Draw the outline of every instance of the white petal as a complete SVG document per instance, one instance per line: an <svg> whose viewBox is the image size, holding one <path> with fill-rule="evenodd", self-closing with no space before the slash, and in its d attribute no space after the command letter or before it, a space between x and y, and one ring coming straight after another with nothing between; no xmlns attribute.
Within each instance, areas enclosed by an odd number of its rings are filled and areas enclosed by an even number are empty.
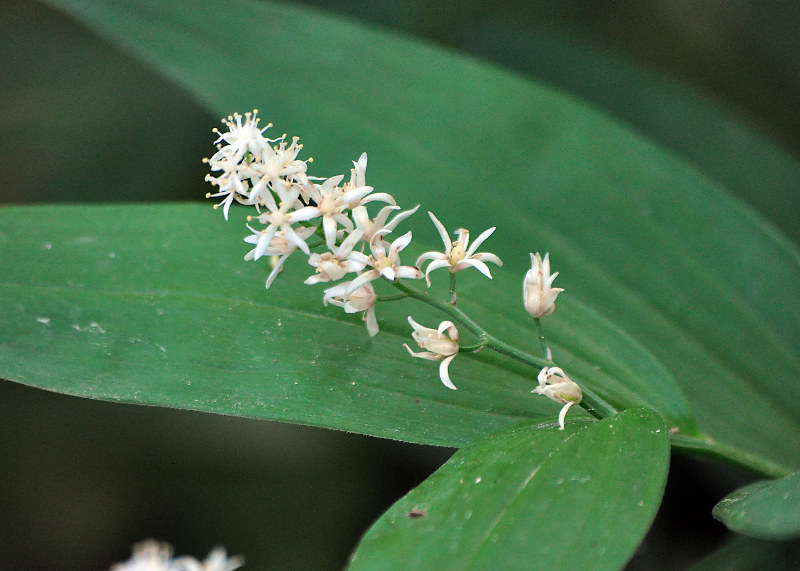
<svg viewBox="0 0 800 571"><path fill-rule="evenodd" d="M293 223L296 222L304 222L321 216L322 214L318 207L311 206L307 206L286 215L286 218Z"/></svg>
<svg viewBox="0 0 800 571"><path fill-rule="evenodd" d="M394 268L394 273L397 278L410 279L421 279L423 276L423 274L418 268L410 266L400 266Z"/></svg>
<svg viewBox="0 0 800 571"><path fill-rule="evenodd" d="M396 278L395 268L394 268L390 266L383 269L380 273L383 277L393 282Z"/></svg>
<svg viewBox="0 0 800 571"><path fill-rule="evenodd" d="M379 327L376 316L374 306L367 309L365 316L366 320L366 324L369 335L373 337L379 332Z"/></svg>
<svg viewBox="0 0 800 571"><path fill-rule="evenodd" d="M336 221L332 218L328 216L323 216L323 228L327 246L329 250L333 251L336 247L336 243L337 225Z"/></svg>
<svg viewBox="0 0 800 571"><path fill-rule="evenodd" d="M429 273L434 270L440 268L445 267L449 268L450 266L449 260L445 259L442 259L431 262L428 266L425 275L426 282L429 287L431 286L431 282L429 277Z"/></svg>
<svg viewBox="0 0 800 571"><path fill-rule="evenodd" d="M425 359L426 360L439 361L443 360L441 356L430 352L419 352L419 353L412 351L408 345L404 343L404 346L413 357Z"/></svg>
<svg viewBox="0 0 800 571"><path fill-rule="evenodd" d="M561 409L558 416L559 430L564 430L565 417L567 413L571 406L575 404L576 401L570 401L565 404Z"/></svg>
<svg viewBox="0 0 800 571"><path fill-rule="evenodd" d="M453 390L457 390L457 388L452 382L449 376L449 372L448 368L450 363L454 358L457 354L453 354L442 361L439 368L440 378L443 384L448 388Z"/></svg>
<svg viewBox="0 0 800 571"><path fill-rule="evenodd" d="M390 257L394 257L397 253L405 248L411 242L412 238L412 232L410 231L398 238L393 242L390 248Z"/></svg>
<svg viewBox="0 0 800 571"><path fill-rule="evenodd" d="M282 256L277 263L268 277L265 285L266 289L269 289L272 283L277 276L280 272L288 256Z"/></svg>
<svg viewBox="0 0 800 571"><path fill-rule="evenodd" d="M310 255L310 250L307 244L288 224L284 224L282 228L285 237L289 243L294 245L300 248L306 255Z"/></svg>
<svg viewBox="0 0 800 571"><path fill-rule="evenodd" d="M371 193L374 187L368 186L363 186L361 187L355 188L344 193L339 199L340 202L345 205L349 203L360 199ZM369 202L369 200L365 200L362 202Z"/></svg>
<svg viewBox="0 0 800 571"><path fill-rule="evenodd" d="M362 229L362 233L368 229L370 221L367 209L363 206L358 206L352 210L352 216L357 228Z"/></svg>
<svg viewBox="0 0 800 571"><path fill-rule="evenodd" d="M344 293L345 296L349 296L351 294L360 287L365 284L373 280L378 278L380 274L376 269L372 269L357 276L350 282Z"/></svg>
<svg viewBox="0 0 800 571"><path fill-rule="evenodd" d="M444 321L439 324L437 331L440 335L444 333L444 331L452 327L454 329L455 329L455 325L450 321Z"/></svg>
<svg viewBox="0 0 800 571"><path fill-rule="evenodd" d="M446 260L447 256L443 253L430 251L432 252L426 252L419 256L416 261L415 266L420 267L422 263L427 260ZM446 266L450 264L446 262Z"/></svg>
<svg viewBox="0 0 800 571"><path fill-rule="evenodd" d="M428 213L436 228L439 233L444 245L446 250L446 254L450 254L452 246L452 241L449 236L445 228L439 220L435 216L430 210Z"/></svg>
<svg viewBox="0 0 800 571"><path fill-rule="evenodd" d="M472 259L488 262L491 262L501 267L503 264L499 257L494 254L490 253L478 253L469 257Z"/></svg>
<svg viewBox="0 0 800 571"><path fill-rule="evenodd" d="M471 266L477 269L484 275L490 279L492 278L489 268L482 261L475 259L464 259L459 262L455 267L456 271L461 271L459 270L464 269L468 266Z"/></svg>
<svg viewBox="0 0 800 571"><path fill-rule="evenodd" d="M495 231L496 227L493 227L488 229L479 235L477 239L473 242L466 254L469 258L475 252L482 242L486 240Z"/></svg>
<svg viewBox="0 0 800 571"><path fill-rule="evenodd" d="M395 199L390 194L386 193L374 193L365 197L361 202L364 204L375 201L380 201L386 203L390 205L395 205L396 203Z"/></svg>
<svg viewBox="0 0 800 571"><path fill-rule="evenodd" d="M339 247L337 255L342 258L347 258L351 253L353 249L363 235L363 230L357 229L352 231Z"/></svg>
<svg viewBox="0 0 800 571"><path fill-rule="evenodd" d="M270 225L259 237L255 250L254 255L254 259L258 259L265 254L265 252L270 245L273 238L278 228L274 225Z"/></svg>
<svg viewBox="0 0 800 571"><path fill-rule="evenodd" d="M418 209L420 205L416 205L413 209L399 213L392 220L392 221L385 225L386 228L392 230L402 221L415 213Z"/></svg>

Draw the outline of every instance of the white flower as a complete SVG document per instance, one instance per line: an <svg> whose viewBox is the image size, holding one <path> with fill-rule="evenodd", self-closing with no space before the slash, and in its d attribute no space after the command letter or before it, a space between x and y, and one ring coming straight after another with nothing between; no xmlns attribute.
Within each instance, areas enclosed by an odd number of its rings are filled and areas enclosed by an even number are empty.
<svg viewBox="0 0 800 571"><path fill-rule="evenodd" d="M367 165L368 157L366 152L363 152L358 161L353 161L354 168L351 171L351 177L349 183L348 182L350 188L356 188L366 186L365 175Z"/></svg>
<svg viewBox="0 0 800 571"><path fill-rule="evenodd" d="M419 346L428 351L416 353L405 344L403 345L413 357L436 361L441 361L439 371L441 381L447 387L453 390L458 390L450 379L448 368L450 363L458 353L459 349L458 338L458 331L453 323L449 321L444 321L439 324L438 329L432 329L421 326L409 316L408 320L413 329L412 336Z"/></svg>
<svg viewBox="0 0 800 571"><path fill-rule="evenodd" d="M289 241L286 237L285 232L281 230L273 234L269 242L265 247L263 238L267 235L266 230L258 231L248 226L254 234L243 239L250 244L256 244L256 248L248 252L245 256L246 261L257 259L264 255L279 256L278 261L274 264L271 272L266 281L265 288L269 289L272 283L282 269L286 260L298 247L296 241ZM316 227L301 227L295 232L295 236L304 243L316 231Z"/></svg>
<svg viewBox="0 0 800 571"><path fill-rule="evenodd" d="M212 130L220 136L215 143L218 149L217 153L208 160L209 163L214 163L226 156L236 163L240 162L248 151L255 157L260 157L265 148L269 148L270 141L263 136L264 132L273 125L269 124L262 129L258 127L259 119L257 115L259 110L254 110L252 114L246 112L244 125L242 121L242 116L237 113L221 121L228 127L228 132L222 133L216 129ZM223 140L227 145L222 145Z"/></svg>
<svg viewBox="0 0 800 571"><path fill-rule="evenodd" d="M484 262L491 262L502 267L502 262L496 255L489 253L474 253L477 249L494 231L497 227L493 227L480 234L473 244L469 246L469 231L465 229L457 229L458 239L452 242L445 228L437 218L429 211L429 215L441 236L446 252L425 252L416 260L416 266L420 267L425 260L432 260L425 273L426 283L430 286L429 273L436 269L446 267L453 273L461 271L470 267L474 267L487 277L492 278L490 271Z"/></svg>
<svg viewBox="0 0 800 571"><path fill-rule="evenodd" d="M304 239L290 226L298 221L293 217L294 213L288 211L296 205L299 191L295 185L290 185L278 179L275 189L281 204L277 204L271 193L264 193L262 200L268 211L263 213L256 217L248 217L248 221L257 218L261 224L267 225L258 241L254 255L256 259L265 253L275 235L279 230L283 232L284 237L310 256L310 250ZM300 221L305 220L301 217Z"/></svg>
<svg viewBox="0 0 800 571"><path fill-rule="evenodd" d="M380 238L387 231L374 235L370 245L372 254L368 259L368 265L373 268L366 271L356 277L350 284L347 291L348 295L363 285L381 277L393 281L397 278L419 279L423 277L422 272L416 267L400 265L399 252L411 242L412 235L410 231L392 242L387 252Z"/></svg>
<svg viewBox="0 0 800 571"><path fill-rule="evenodd" d="M538 252L536 254L530 253L532 268L525 274L523 285L523 299L525 308L532 317L539 318L551 314L555 309L555 301L557 297L564 289L551 287L554 280L559 273L550 274L550 267L549 254L545 255L543 260Z"/></svg>
<svg viewBox="0 0 800 571"><path fill-rule="evenodd" d="M297 160L297 156L302 147L298 142L298 138L294 137L288 148L282 136L280 144L272 147L266 146L259 159L248 164L246 169L242 169L251 180L255 182L249 196L250 204L258 205L264 205L261 195L266 192L275 191L275 186L280 179L292 183L303 183L307 181L306 171L308 162L301 160ZM306 198L302 184L299 188L300 195Z"/></svg>
<svg viewBox="0 0 800 571"><path fill-rule="evenodd" d="M147 540L133 546L131 559L125 562L115 564L111 567L111 571L233 571L239 568L245 563L241 557L228 558L224 549L219 547L213 549L205 560L201 562L192 557L188 556L173 558L173 549L169 544L151 540Z"/></svg>
<svg viewBox="0 0 800 571"><path fill-rule="evenodd" d="M351 282L345 282L324 291L323 301L324 305L330 303L344 309L346 313L350 313L365 312L363 318L366 322L367 329L370 336L375 336L379 332L379 328L375 312L375 306L377 299L373 286L368 282L348 295L346 293Z"/></svg>
<svg viewBox="0 0 800 571"><path fill-rule="evenodd" d="M354 168L351 171L351 177L349 182L344 184L343 189L346 192L353 189L366 186L365 175L367 164L367 153L362 153L358 161L353 161ZM395 200L389 193L374 193L367 196L362 200L360 196L353 200L349 201L348 206L351 210L362 204L377 200L393 205L395 205Z"/></svg>
<svg viewBox="0 0 800 571"><path fill-rule="evenodd" d="M362 271L370 259L365 254L352 251L362 235L362 231L356 229L344 240L340 246L336 246L329 252L321 253L313 253L309 256L308 263L316 268L316 274L305 280L305 284L313 284L338 280L348 273Z"/></svg>
<svg viewBox="0 0 800 571"><path fill-rule="evenodd" d="M205 198L215 198L224 197L222 201L218 204L214 205L214 209L218 209L222 205L225 219L228 219L229 210L233 200L243 204L249 204L250 200L249 195L249 187L248 183L242 180L240 168L238 163L234 162L227 157L210 165L211 171L223 171L219 176L206 175L205 180L215 186L219 187L219 191L215 193L207 193Z"/></svg>
<svg viewBox="0 0 800 571"><path fill-rule="evenodd" d="M329 251L333 249L336 243L337 231L340 224L350 232L353 228L353 223L344 212L348 207L349 202L360 198L370 193L373 188L365 186L345 191L337 186L342 179L342 174L328 179L321 185L309 183L304 186L306 192L315 205L301 208L292 214L294 220L301 221L307 221L315 218L322 217L323 229Z"/></svg>
<svg viewBox="0 0 800 571"><path fill-rule="evenodd" d="M397 213L390 222L388 221L389 215L396 210L400 210L399 206L391 204L382 208L378 213L374 219L370 219L366 207L362 205L355 207L352 211L352 215L356 228L362 230L363 234L361 241L370 244L373 238L377 234L384 235L394 230L400 222L415 213L418 209L419 205L410 210Z"/></svg>
<svg viewBox="0 0 800 571"><path fill-rule="evenodd" d="M560 367L545 367L539 373L537 378L539 384L532 392L544 395L551 399L564 405L558 415L559 430L564 430L564 421L566 414L570 407L582 400L582 391L579 386L566 375Z"/></svg>

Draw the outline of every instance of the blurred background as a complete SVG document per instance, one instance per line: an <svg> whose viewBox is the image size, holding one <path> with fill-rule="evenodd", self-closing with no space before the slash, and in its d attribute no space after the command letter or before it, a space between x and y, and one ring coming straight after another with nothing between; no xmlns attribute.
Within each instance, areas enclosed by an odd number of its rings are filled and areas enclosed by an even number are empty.
<svg viewBox="0 0 800 571"><path fill-rule="evenodd" d="M340 569L362 533L382 511L446 460L453 451L386 441L312 428L186 412L87 401L0 382L0 445L5 468L0 478L0 564L1 569L101 569L128 557L131 543L153 536L174 543L179 553L204 557L216 543L247 557L250 569ZM600 2L498 0L493 2L306 0L306 4L463 52L532 77L585 100L694 163L725 184L797 243L800 136L800 10L795 2L648 0ZM148 201L201 200L207 190L201 158L210 154L213 128L219 122L179 88L50 8L34 2L2 0L0 24L0 171L0 203ZM682 569L729 538L710 516L711 505L748 477L712 464L677 457L672 466L665 507L630 569Z"/></svg>

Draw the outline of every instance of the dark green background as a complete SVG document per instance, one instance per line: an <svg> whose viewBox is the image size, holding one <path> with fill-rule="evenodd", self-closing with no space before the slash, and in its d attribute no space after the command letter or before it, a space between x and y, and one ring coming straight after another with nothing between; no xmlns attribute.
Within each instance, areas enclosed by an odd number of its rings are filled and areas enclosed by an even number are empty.
<svg viewBox="0 0 800 571"><path fill-rule="evenodd" d="M96 569L127 557L130 543L152 535L175 542L180 552L203 556L216 542L248 557L251 569L325 569L341 567L360 534L381 511L443 461L450 452L309 428L80 400L5 383L0 384L0 431L5 469L0 488L0 569ZM797 47L800 13L793 2L677 2L673 1L553 2L307 2L470 53L548 82L594 104L698 164L725 183L797 241L798 167L794 157L800 150L800 61ZM218 123L179 89L48 8L30 2L3 2L0 35L2 62L0 109L0 203L195 200L207 191L201 157L210 154L211 128ZM711 505L744 479L712 465L677 459L673 465L665 508L631 568L681 568L725 540L724 530L710 518ZM761 201L757 185L766 176L785 187L785 196Z"/></svg>

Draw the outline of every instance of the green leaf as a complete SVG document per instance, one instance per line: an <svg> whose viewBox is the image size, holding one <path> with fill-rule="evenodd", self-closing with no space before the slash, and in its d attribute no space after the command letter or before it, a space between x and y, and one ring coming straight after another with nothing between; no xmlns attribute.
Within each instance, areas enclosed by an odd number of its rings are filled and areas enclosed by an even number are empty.
<svg viewBox="0 0 800 571"><path fill-rule="evenodd" d="M800 540L782 542L757 540L745 537L738 537L691 567L691 571L760 571L766 569L774 570L795 569L800 558Z"/></svg>
<svg viewBox="0 0 800 571"><path fill-rule="evenodd" d="M800 343L800 298L788 293L800 290L800 255L796 247L704 173L579 102L523 78L429 46L293 7L246 1L186 5L149 0L122 5L97 1L53 2L111 40L167 73L220 115L258 107L280 130L302 136L307 149L313 149L315 173L333 174L366 149L370 154L370 183L408 205L419 199L446 224L480 229L497 224L491 245L506 263L489 295L482 283L474 288L480 304L521 327L525 317L517 314L519 278L527 268L527 251L549 250L567 299L585 301L655 355L678 381L689 398L700 428L716 439L796 466L800 457L800 362L795 349ZM558 350L583 351L560 310L545 324ZM618 349L599 336L590 341L609 354Z"/></svg>
<svg viewBox="0 0 800 571"><path fill-rule="evenodd" d="M16 261L6 267L0 286L0 376L31 385L79 396L303 423L425 443L458 446L509 423L556 415L560 405L531 393L537 372L487 352L459 356L449 369L459 391L443 388L435 364L410 358L402 345L411 340L406 315L413 312L425 324L442 320L409 300L378 305L381 334L370 339L360 318L321 304L322 288L301 285L311 269L299 259L288 262L286 270L267 293L262 286L269 264L244 263L243 223L226 222L209 205L174 205L17 207L0 209L0 259ZM656 361L597 315L573 302L562 309L575 323L575 339L565 358L570 370L585 375L587 383L628 407L647 402L660 407L671 420L692 428L682 397L669 377ZM532 338L532 332L492 315L494 310L475 305L469 312L482 322L493 322L513 338ZM596 338L618 347L611 354ZM522 313L519 290L513 296Z"/></svg>
<svg viewBox="0 0 800 571"><path fill-rule="evenodd" d="M800 195L797 191L800 169L798 158L780 147L761 132L767 125L758 125L751 114L736 115L715 97L713 101L697 92L708 87L708 77L676 82L633 63L637 56L629 44L622 55L612 37L587 37L573 18L582 8L559 2L559 16L533 16L529 21L493 28L481 38L470 37L470 48L493 61L524 71L595 105L686 159L764 214L796 243L800 242L800 230L794 213L800 208ZM749 74L740 78L759 94L760 111L765 111L769 105L765 98L780 96L777 91L764 86L763 78ZM768 27L763 20L748 18L747 32L762 28L753 42L762 46L776 36L774 22ZM772 54L770 65L777 66L786 74L793 59L787 51ZM732 20L745 19L756 6L728 6ZM768 18L780 19L785 11L776 10L760 14ZM764 52L760 51L757 56L751 54L751 65L764 62ZM704 56L720 57L721 53L707 46ZM784 30L784 37L794 37L793 33Z"/></svg>
<svg viewBox="0 0 800 571"><path fill-rule="evenodd" d="M768 481L760 481L743 487L728 495L713 508L713 515L730 529L738 533L760 539L788 539L800 536L800 471L781 479Z"/></svg>
<svg viewBox="0 0 800 571"><path fill-rule="evenodd" d="M352 559L351 569L510 569L610 569L622 567L632 555L654 518L664 490L669 461L669 437L663 421L647 409L632 409L599 422L570 422L565 431L547 430L530 423L505 429L463 448L426 481L395 504L368 531Z"/></svg>

